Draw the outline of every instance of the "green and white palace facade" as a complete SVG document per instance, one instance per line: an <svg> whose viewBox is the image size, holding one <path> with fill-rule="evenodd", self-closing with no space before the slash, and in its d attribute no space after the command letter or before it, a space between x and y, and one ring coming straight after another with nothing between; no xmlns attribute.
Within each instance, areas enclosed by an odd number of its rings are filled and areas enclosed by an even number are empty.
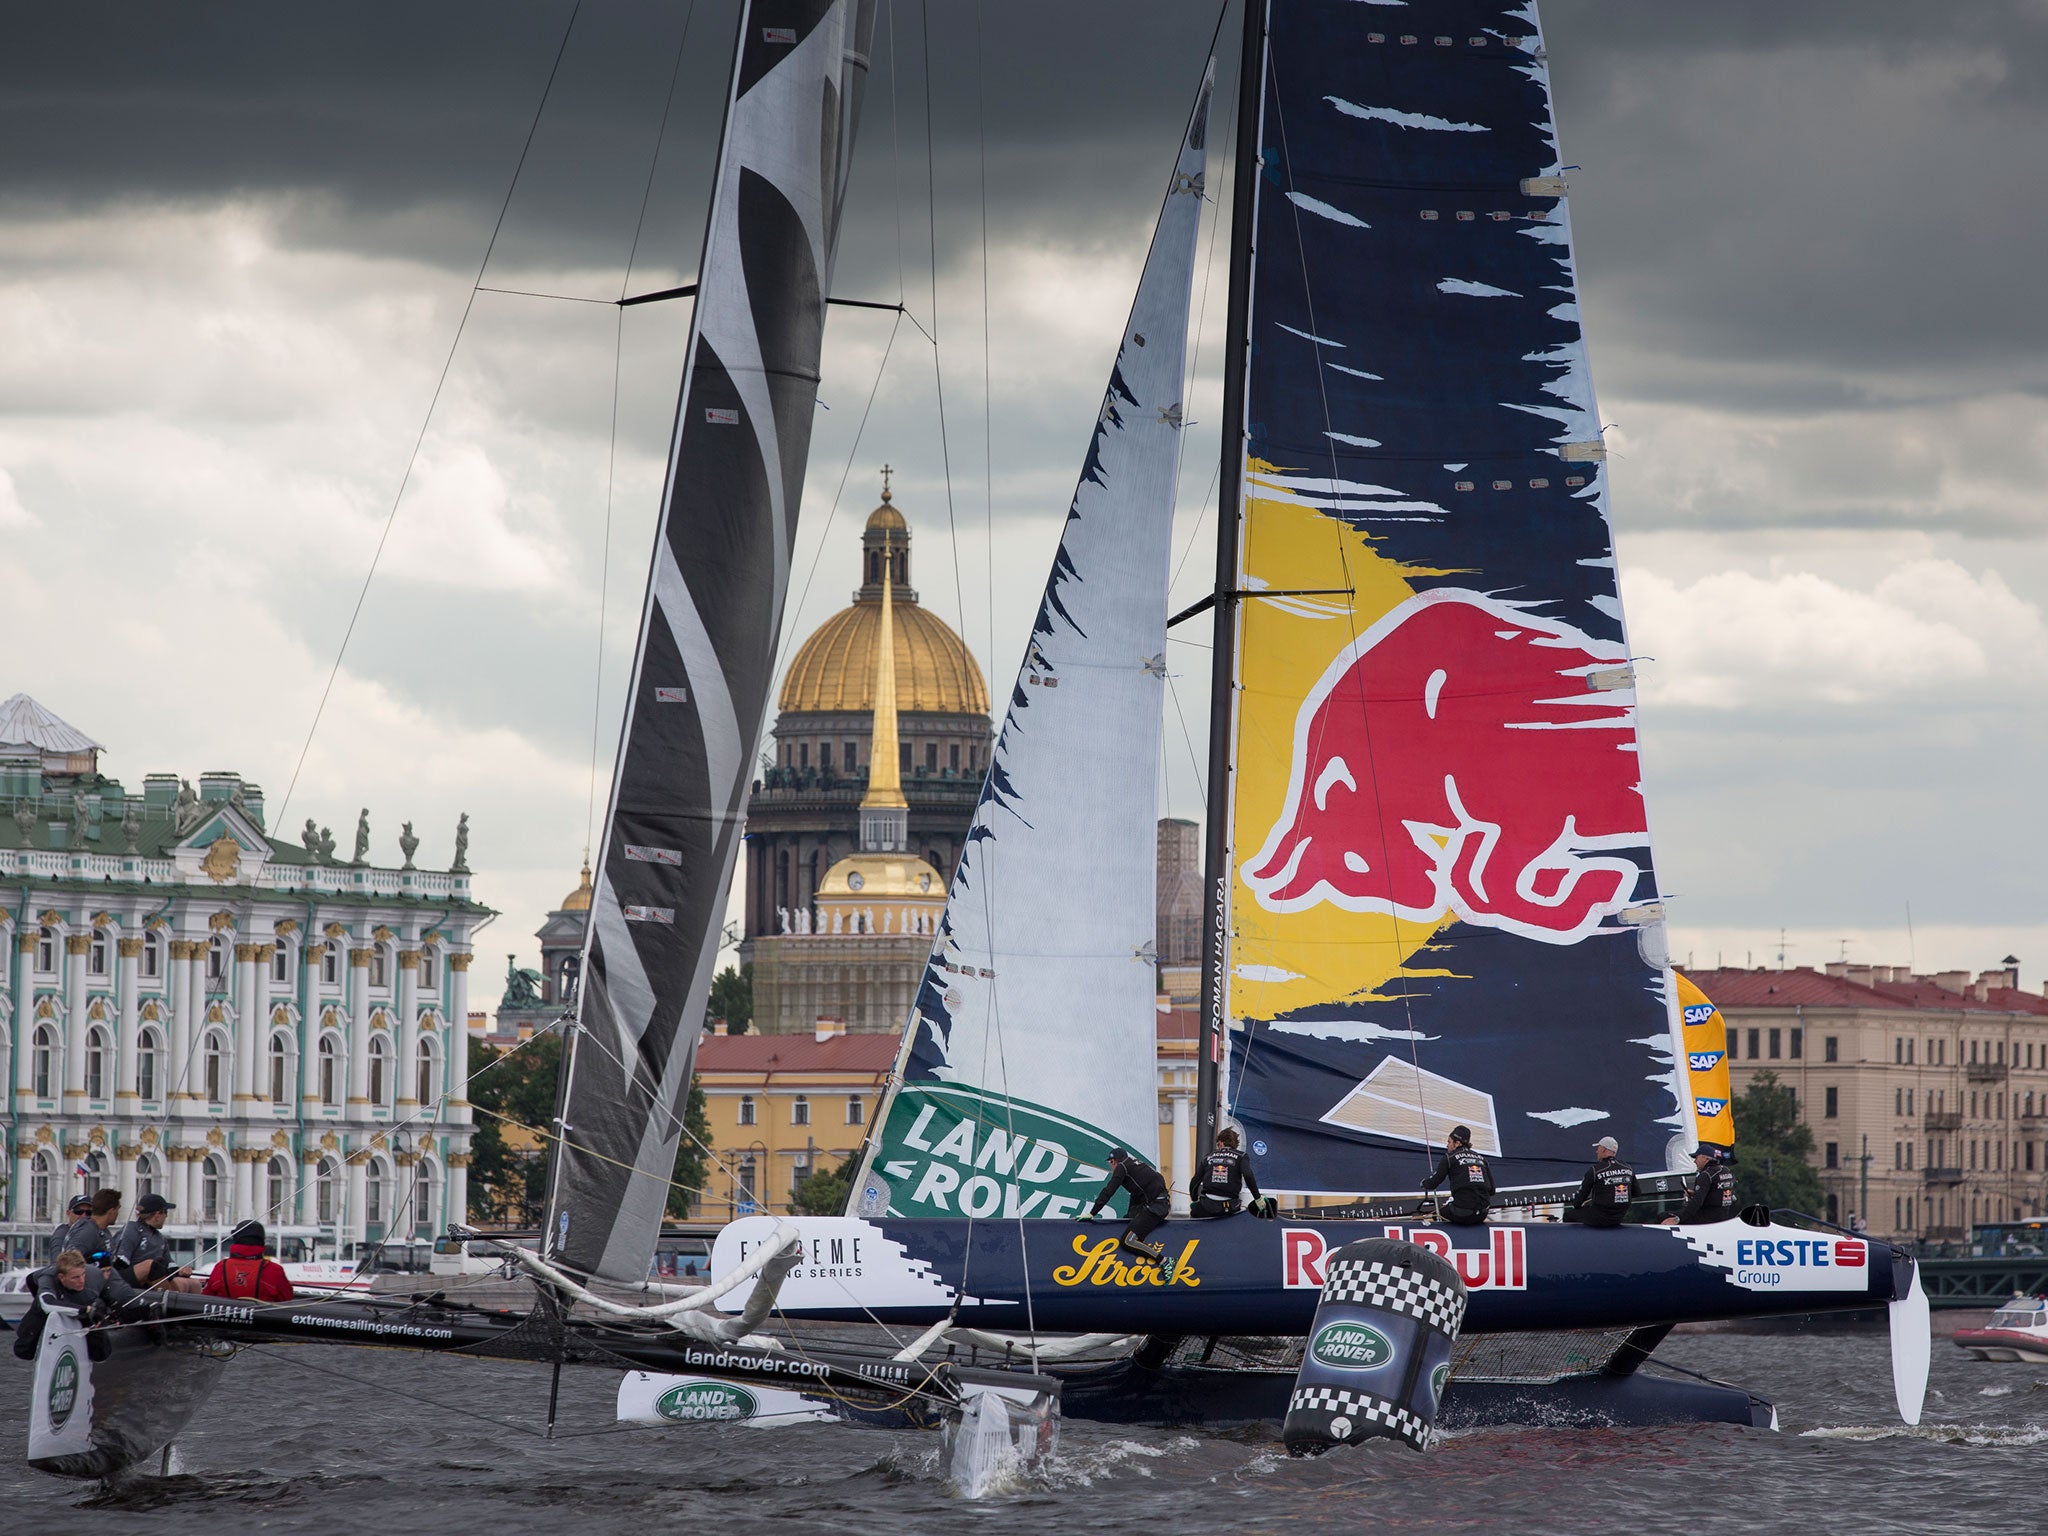
<svg viewBox="0 0 2048 1536"><path fill-rule="evenodd" d="M290 841L271 835L260 789L231 773L147 776L139 795L98 772L99 744L19 694L0 705L0 938L7 968L0 994L0 1081L8 1085L6 1189L0 1192L0 1256L16 1260L48 1233L71 1196L110 1184L132 1202L153 1191L175 1202L174 1227L217 1233L248 1217L263 1219L299 1253L330 1255L358 1242L431 1234L464 1217L472 1122L467 1097L468 983L473 933L492 913L471 898L464 818L445 869L415 867L420 841L405 824L397 865L372 858L369 813L361 813L345 847L312 820Z"/></svg>

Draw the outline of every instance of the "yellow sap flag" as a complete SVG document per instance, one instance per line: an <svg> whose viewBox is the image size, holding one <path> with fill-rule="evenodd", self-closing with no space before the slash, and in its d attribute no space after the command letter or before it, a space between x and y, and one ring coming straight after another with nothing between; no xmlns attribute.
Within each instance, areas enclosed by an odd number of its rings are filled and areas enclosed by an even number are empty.
<svg viewBox="0 0 2048 1536"><path fill-rule="evenodd" d="M1735 1144L1726 1022L1714 1003L1688 978L1674 971L1683 1027L1687 1075L1698 1139L1732 1149Z"/></svg>

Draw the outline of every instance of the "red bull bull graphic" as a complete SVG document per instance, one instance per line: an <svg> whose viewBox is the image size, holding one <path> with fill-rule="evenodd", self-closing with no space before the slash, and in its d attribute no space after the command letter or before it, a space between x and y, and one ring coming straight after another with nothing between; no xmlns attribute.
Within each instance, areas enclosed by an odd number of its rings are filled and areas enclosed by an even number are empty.
<svg viewBox="0 0 2048 1536"><path fill-rule="evenodd" d="M1423 592L1389 612L1343 649L1304 701L1296 723L1287 806L1243 876L1263 906L1291 912L1326 901L1355 912L1383 912L1432 926L1443 913L1547 942L1571 943L1632 901L1639 864L1606 851L1647 847L1648 837L1635 750L1632 690L1612 686L1627 675L1624 648L1484 594L1443 587Z"/></svg>

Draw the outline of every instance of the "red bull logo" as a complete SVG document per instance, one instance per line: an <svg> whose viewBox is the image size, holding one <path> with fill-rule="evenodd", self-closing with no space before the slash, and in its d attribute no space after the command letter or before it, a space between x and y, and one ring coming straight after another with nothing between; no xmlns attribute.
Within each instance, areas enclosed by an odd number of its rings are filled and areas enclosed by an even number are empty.
<svg viewBox="0 0 2048 1536"><path fill-rule="evenodd" d="M1486 1248L1455 1248L1446 1232L1432 1228L1407 1228L1391 1225L1384 1228L1384 1237L1412 1242L1450 1262L1468 1289L1498 1289L1521 1290L1527 1289L1526 1233L1517 1225L1491 1226ZM1281 1235L1282 1283L1286 1289L1320 1289L1324 1282L1328 1244L1323 1232L1311 1228L1285 1228Z"/></svg>
<svg viewBox="0 0 2048 1536"><path fill-rule="evenodd" d="M1351 911L1388 913L1427 924L1449 909L1465 921L1553 943L1571 943L1632 900L1639 866L1617 852L1649 843L1632 717L1623 647L1477 592L1445 588L1422 593L1394 608L1337 656L1298 711L1287 804L1243 878L1267 909L1293 913L1327 901Z"/></svg>

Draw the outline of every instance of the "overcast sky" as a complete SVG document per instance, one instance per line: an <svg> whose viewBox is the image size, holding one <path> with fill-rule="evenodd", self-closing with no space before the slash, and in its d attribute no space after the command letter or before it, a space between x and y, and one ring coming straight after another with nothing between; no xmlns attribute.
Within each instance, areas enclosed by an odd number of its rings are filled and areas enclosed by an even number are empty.
<svg viewBox="0 0 2048 1536"><path fill-rule="evenodd" d="M0 65L0 581L13 641L0 695L22 688L105 743L112 775L233 768L263 783L280 833L315 815L342 841L366 804L382 860L412 819L427 863L446 863L457 812L470 811L478 894L504 913L478 947L531 959L539 919L573 884L593 796L603 806L688 311L477 295L431 420L426 417L572 8L567 0L306 9L260 4L7 6ZM1596 383L1606 421L1625 602L1641 666L1645 777L1680 960L1774 963L1782 926L1793 964L1850 959L1975 969L2017 952L2034 987L2047 966L2048 753L2048 317L2038 274L2048 242L2048 5L2040 1L1645 4L1640 0L1549 0L1544 6ZM887 459L916 532L916 585L999 679L1014 671L1216 15L1190 0L1041 0L1029 7L885 4L836 287L846 296L908 301L940 348L886 314L834 313L788 628L792 645L849 599L857 529ZM734 20L733 0L584 0L483 283L605 300L692 276ZM1225 250L1206 233L1175 599L1190 602L1208 583ZM1180 646L1163 784L1169 810L1196 815L1207 653ZM423 420L426 436L334 691L287 808L281 803Z"/></svg>

